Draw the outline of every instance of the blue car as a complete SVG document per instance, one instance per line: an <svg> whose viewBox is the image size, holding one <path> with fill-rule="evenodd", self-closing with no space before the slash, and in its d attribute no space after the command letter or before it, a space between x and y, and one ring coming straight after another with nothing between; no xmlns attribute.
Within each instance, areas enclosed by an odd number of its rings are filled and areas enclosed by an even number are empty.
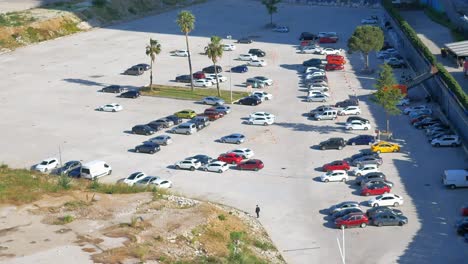
<svg viewBox="0 0 468 264"><path fill-rule="evenodd" d="M357 136L348 140L347 143L349 145L373 145L371 144L375 143L375 137L371 135L361 135Z"/></svg>
<svg viewBox="0 0 468 264"><path fill-rule="evenodd" d="M241 65L231 68L231 72L240 73L244 73L248 71L248 67L245 65Z"/></svg>

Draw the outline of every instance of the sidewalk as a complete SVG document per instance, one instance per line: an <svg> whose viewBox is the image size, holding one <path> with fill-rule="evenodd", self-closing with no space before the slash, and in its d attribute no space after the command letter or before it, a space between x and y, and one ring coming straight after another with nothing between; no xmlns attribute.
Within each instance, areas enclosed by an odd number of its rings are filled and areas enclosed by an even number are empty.
<svg viewBox="0 0 468 264"><path fill-rule="evenodd" d="M443 64L448 72L454 77L466 93L468 93L468 79L465 79L463 75L463 69L455 64L455 60L448 58L442 58L440 54L440 48L444 47L444 44L454 42L450 30L443 26L434 22L429 18L425 14L423 11L401 11L400 13L416 32L421 40L435 56L439 62Z"/></svg>

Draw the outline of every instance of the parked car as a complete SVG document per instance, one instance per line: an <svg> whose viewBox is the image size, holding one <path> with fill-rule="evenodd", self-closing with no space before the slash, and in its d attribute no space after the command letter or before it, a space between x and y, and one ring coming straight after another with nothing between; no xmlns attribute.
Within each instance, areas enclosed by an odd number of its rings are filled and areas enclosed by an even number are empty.
<svg viewBox="0 0 468 264"><path fill-rule="evenodd" d="M462 206L461 211L461 215L464 216L468 216L468 205L464 205L466 206Z"/></svg>
<svg viewBox="0 0 468 264"><path fill-rule="evenodd" d="M246 138L244 135L236 133L234 133L220 138L220 142L223 143L231 143L240 144L244 142Z"/></svg>
<svg viewBox="0 0 468 264"><path fill-rule="evenodd" d="M213 65L206 67L201 70L205 73L215 74L216 73L221 73L223 71L221 66L217 65L216 64L216 69L215 71L215 66Z"/></svg>
<svg viewBox="0 0 468 264"><path fill-rule="evenodd" d="M273 124L275 120L274 118L260 117L250 117L248 121L247 121L249 125L263 125L265 126Z"/></svg>
<svg viewBox="0 0 468 264"><path fill-rule="evenodd" d="M206 77L205 73L201 71L197 71L199 72L192 73L194 74L192 75L194 79L205 79Z"/></svg>
<svg viewBox="0 0 468 264"><path fill-rule="evenodd" d="M146 125L150 127L156 132L162 130L164 128L162 124L159 123L155 123L151 122L147 124Z"/></svg>
<svg viewBox="0 0 468 264"><path fill-rule="evenodd" d="M360 158L358 158L353 160L352 165L355 166L360 167L369 164L373 164L379 166L384 162L380 156L364 156Z"/></svg>
<svg viewBox="0 0 468 264"><path fill-rule="evenodd" d="M159 178L150 182L150 185L155 187L158 188L163 189L167 189L172 187L172 182L169 180L161 179Z"/></svg>
<svg viewBox="0 0 468 264"><path fill-rule="evenodd" d="M378 20L375 18L366 18L361 20L361 24L367 25L371 25L378 24Z"/></svg>
<svg viewBox="0 0 468 264"><path fill-rule="evenodd" d="M273 31L276 32L285 33L289 32L289 27L285 26L277 25L274 29L273 27Z"/></svg>
<svg viewBox="0 0 468 264"><path fill-rule="evenodd" d="M215 160L211 157L206 155L200 154L194 156L186 158L186 160L189 160L194 159L196 162L200 162L202 166L207 164Z"/></svg>
<svg viewBox="0 0 468 264"><path fill-rule="evenodd" d="M226 153L219 155L217 159L220 161L222 161L231 164L239 164L243 159L243 157L235 153Z"/></svg>
<svg viewBox="0 0 468 264"><path fill-rule="evenodd" d="M237 164L237 169L242 170L252 170L257 171L264 168L264 164L261 160L255 159L248 159L250 160L243 161Z"/></svg>
<svg viewBox="0 0 468 264"><path fill-rule="evenodd" d="M372 177L377 175L377 173L369 173L361 178L361 186L369 186L373 184L380 183L382 183L392 188L393 188L394 184L393 182L387 181L384 177L378 178L379 177L373 178ZM366 177L368 176L373 176L371 177Z"/></svg>
<svg viewBox="0 0 468 264"><path fill-rule="evenodd" d="M262 82L266 85L269 86L273 85L273 80L264 76L254 76L256 77L252 77L255 79Z"/></svg>
<svg viewBox="0 0 468 264"><path fill-rule="evenodd" d="M258 57L265 57L266 55L266 54L263 50L259 49L249 49L248 53L251 54L252 54Z"/></svg>
<svg viewBox="0 0 468 264"><path fill-rule="evenodd" d="M371 146L371 151L379 153L380 153L399 152L401 147L397 144L384 141L381 141L376 143Z"/></svg>
<svg viewBox="0 0 468 264"><path fill-rule="evenodd" d="M213 105L222 105L226 102L222 99L217 97L212 96L208 96L208 97L203 98L201 102L204 104Z"/></svg>
<svg viewBox="0 0 468 264"><path fill-rule="evenodd" d="M362 110L358 107L360 106L348 106L338 111L339 116L340 115L360 115L361 111Z"/></svg>
<svg viewBox="0 0 468 264"><path fill-rule="evenodd" d="M371 135L358 135L358 136L348 139L347 142L348 145L371 145L375 143L375 137Z"/></svg>
<svg viewBox="0 0 468 264"><path fill-rule="evenodd" d="M166 119L171 120L174 124L175 125L181 124L183 121L182 119L174 115L170 115L166 117Z"/></svg>
<svg viewBox="0 0 468 264"><path fill-rule="evenodd" d="M238 148L240 149L235 149L231 151L227 152L230 153L234 153L241 156L244 159L249 159L253 157L254 156L254 152L250 149L246 148Z"/></svg>
<svg viewBox="0 0 468 264"><path fill-rule="evenodd" d="M184 110L182 110L178 112L174 113L174 115L180 118L190 119L196 117L194 116L198 116L197 115L194 110L186 109Z"/></svg>
<svg viewBox="0 0 468 264"><path fill-rule="evenodd" d="M173 57L174 56L183 57L188 57L189 53L187 50L176 50L172 52Z"/></svg>
<svg viewBox="0 0 468 264"><path fill-rule="evenodd" d="M210 81L206 79L196 79L198 80L194 80L193 85L196 87L209 87L213 86L213 83Z"/></svg>
<svg viewBox="0 0 468 264"><path fill-rule="evenodd" d="M248 71L248 67L245 65L238 65L240 66L236 66L231 68L231 72L240 73L244 73Z"/></svg>
<svg viewBox="0 0 468 264"><path fill-rule="evenodd" d="M358 185L362 185L363 182L368 182L371 180L386 180L386 175L381 172L371 172L364 175L360 176L359 176L355 179L355 183Z"/></svg>
<svg viewBox="0 0 468 264"><path fill-rule="evenodd" d="M189 83L191 82L191 76L189 75L178 75L180 76L176 76L175 80L176 82Z"/></svg>
<svg viewBox="0 0 468 264"><path fill-rule="evenodd" d="M238 103L242 105L249 105L253 106L257 105L261 103L261 99L260 99L257 97L247 96L249 97L245 97L239 100Z"/></svg>
<svg viewBox="0 0 468 264"><path fill-rule="evenodd" d="M360 208L359 203L354 201L347 201L334 205L329 208L328 212L331 216L332 215L343 210L351 208Z"/></svg>
<svg viewBox="0 0 468 264"><path fill-rule="evenodd" d="M339 55L343 52L345 51L342 49L336 48L332 48L328 47L330 48L324 48L321 53L323 55L331 55L329 54Z"/></svg>
<svg viewBox="0 0 468 264"><path fill-rule="evenodd" d="M151 69L151 65L145 63L141 63L133 66L138 67L139 67L143 69L145 71L147 71Z"/></svg>
<svg viewBox="0 0 468 264"><path fill-rule="evenodd" d="M203 114L199 114L198 116L202 116L207 117L209 121L214 121L219 119L223 117L224 115L221 113L217 112L213 110L206 109Z"/></svg>
<svg viewBox="0 0 468 264"><path fill-rule="evenodd" d="M140 92L138 91L126 91L128 92L121 93L119 96L119 97L124 98L132 98L134 99L140 96Z"/></svg>
<svg viewBox="0 0 468 264"><path fill-rule="evenodd" d="M165 128L168 128L174 125L174 122L171 120L167 118L161 118L156 120L151 122L151 123L155 123L160 124Z"/></svg>
<svg viewBox="0 0 468 264"><path fill-rule="evenodd" d="M197 128L196 124L187 122L185 123L183 123L177 126L172 128L170 131L171 133L180 134L190 135L196 132L197 132Z"/></svg>
<svg viewBox="0 0 468 264"><path fill-rule="evenodd" d="M262 60L251 60L247 62L247 64L248 66L263 67L267 65L266 61Z"/></svg>
<svg viewBox="0 0 468 264"><path fill-rule="evenodd" d="M245 44L249 44L253 43L252 39L244 37L245 38L242 38L238 39L237 43Z"/></svg>
<svg viewBox="0 0 468 264"><path fill-rule="evenodd" d="M384 226L402 226L408 223L408 219L407 217L402 215L403 214L396 214L391 211L392 210L388 210L377 214L375 214L372 220L372 224L379 227Z"/></svg>
<svg viewBox="0 0 468 264"><path fill-rule="evenodd" d="M430 108L426 105L417 105L419 106L407 107L403 110L404 115L405 113L407 116L410 112L415 111L426 109L428 109Z"/></svg>
<svg viewBox="0 0 468 264"><path fill-rule="evenodd" d="M367 210L366 215L367 215L369 219L373 219L375 215L382 213L389 212L396 215L402 215L402 211L397 209L392 208L385 206L381 206L377 207L373 207Z"/></svg>
<svg viewBox="0 0 468 264"><path fill-rule="evenodd" d="M225 105L220 105L222 106L216 106L211 108L214 109L216 111L225 115L231 112L231 108L230 107Z"/></svg>
<svg viewBox="0 0 468 264"><path fill-rule="evenodd" d="M352 208L347 208L337 212L331 215L332 219L335 219L340 218L352 213L363 213L363 210L359 207L350 207Z"/></svg>
<svg viewBox="0 0 468 264"><path fill-rule="evenodd" d="M382 182L378 182L370 185L366 185L362 186L360 194L364 196L375 195L379 195L383 194L390 193L391 189L391 187Z"/></svg>
<svg viewBox="0 0 468 264"><path fill-rule="evenodd" d="M258 59L256 55L248 53L249 54L241 54L239 55L238 60L245 61L257 60Z"/></svg>
<svg viewBox="0 0 468 264"><path fill-rule="evenodd" d="M323 171L328 171L341 170L347 171L351 168L350 167L349 163L345 160L337 160L330 163L323 165Z"/></svg>
<svg viewBox="0 0 468 264"><path fill-rule="evenodd" d="M368 203L371 207L386 206L391 206L398 207L398 206L403 204L404 202L403 198L395 194L389 193L387 194L383 194L373 198L372 199L368 201Z"/></svg>
<svg viewBox="0 0 468 264"><path fill-rule="evenodd" d="M159 151L160 151L160 147L158 144L151 142L144 142L144 143L135 147L135 152L140 153L146 153L153 154Z"/></svg>
<svg viewBox="0 0 468 264"><path fill-rule="evenodd" d="M466 235L468 232L468 223L463 223L458 226L457 227L457 234L461 235L466 236Z"/></svg>
<svg viewBox="0 0 468 264"><path fill-rule="evenodd" d="M247 78L245 83L246 85L246 87L251 86L251 88L263 88L267 85L261 81L253 78Z"/></svg>
<svg viewBox="0 0 468 264"><path fill-rule="evenodd" d="M319 148L322 150L329 149L336 149L341 150L344 146L345 148L345 142L343 138L331 138L327 140L322 142L319 144Z"/></svg>
<svg viewBox="0 0 468 264"><path fill-rule="evenodd" d="M325 61L321 59L316 58L312 58L312 59L307 60L303 62L303 66L310 67L320 67L322 65L323 65L322 67L325 67L326 61Z"/></svg>
<svg viewBox="0 0 468 264"><path fill-rule="evenodd" d="M432 114L432 110L430 109L420 109L422 110L418 110L412 111L408 114L410 118L414 118L418 117L422 115L430 116Z"/></svg>
<svg viewBox="0 0 468 264"><path fill-rule="evenodd" d="M299 40L315 40L317 39L317 35L309 32L302 32L299 38Z"/></svg>
<svg viewBox="0 0 468 264"><path fill-rule="evenodd" d="M198 160L194 158L190 158L192 159L187 159L180 161L176 162L174 166L175 166L176 169L182 169L194 171L202 166L202 163Z"/></svg>
<svg viewBox="0 0 468 264"><path fill-rule="evenodd" d="M358 116L350 116L352 117L348 117L346 121L346 123L349 123L355 120L358 120L365 123L370 123L369 120L366 119Z"/></svg>
<svg viewBox="0 0 468 264"><path fill-rule="evenodd" d="M58 167L59 165L59 160L56 158L49 158L39 162L40 163L35 166L34 165L34 170L37 171L44 173L49 172Z"/></svg>
<svg viewBox="0 0 468 264"><path fill-rule="evenodd" d="M456 147L461 145L461 141L458 135L442 135L441 137L433 139L431 142L431 145L436 147L447 146Z"/></svg>
<svg viewBox="0 0 468 264"><path fill-rule="evenodd" d="M149 141L159 145L163 145L165 146L171 144L173 142L172 138L168 135L159 135L149 140Z"/></svg>
<svg viewBox="0 0 468 264"><path fill-rule="evenodd" d="M321 82L310 82L308 85L308 89L318 90L320 91L327 92L329 91L329 87L327 83L323 81L319 81Z"/></svg>
<svg viewBox="0 0 468 264"><path fill-rule="evenodd" d="M419 122L414 123L413 126L417 129L424 129L428 127L429 126L436 124L441 123L441 119L427 118Z"/></svg>
<svg viewBox="0 0 468 264"><path fill-rule="evenodd" d="M370 150L366 150L359 153L352 155L348 160L352 163L356 160L366 156L371 156L380 157L379 153L373 152Z"/></svg>
<svg viewBox="0 0 468 264"><path fill-rule="evenodd" d="M356 176L360 176L365 175L372 172L380 172L378 166L379 165L373 164L366 164L362 166L354 169L353 172L354 175Z"/></svg>
<svg viewBox="0 0 468 264"><path fill-rule="evenodd" d="M320 106L319 106L309 112L309 116L313 117L317 114L320 114L324 112L325 111L329 110L333 110L337 111L336 110L333 106L329 105L322 105Z"/></svg>
<svg viewBox="0 0 468 264"><path fill-rule="evenodd" d="M346 182L348 179L348 175L346 171L344 170L332 170L326 172L320 176L321 181L327 183L333 181L337 181Z"/></svg>
<svg viewBox="0 0 468 264"><path fill-rule="evenodd" d="M336 103L335 106L336 107L344 108L350 106L358 106L359 104L359 100L355 99L346 99L346 100Z"/></svg>
<svg viewBox="0 0 468 264"><path fill-rule="evenodd" d="M124 88L118 85L111 85L109 86L103 87L101 90L101 92L112 93L122 93L124 90Z"/></svg>
<svg viewBox="0 0 468 264"><path fill-rule="evenodd" d="M152 128L147 125L137 125L131 128L133 129L131 130L133 134L146 135L150 135L155 133L156 131Z"/></svg>
<svg viewBox="0 0 468 264"><path fill-rule="evenodd" d="M82 165L80 161L73 160L65 163L59 168L55 171L54 170L54 174L59 175L66 175L73 170L74 170L81 167L81 165Z"/></svg>
<svg viewBox="0 0 468 264"><path fill-rule="evenodd" d="M255 91L250 94L250 96L255 96L261 99L261 101L269 100L273 99L273 95L264 91Z"/></svg>
<svg viewBox="0 0 468 264"><path fill-rule="evenodd" d="M128 75L134 75L136 76L141 75L143 74L145 70L141 67L137 67L133 66L134 67L129 68L126 70L125 70L123 74Z"/></svg>
<svg viewBox="0 0 468 264"><path fill-rule="evenodd" d="M147 177L147 175L143 172L136 172L131 174L127 177L118 181L118 183L122 183L126 184L130 186L134 185L136 182Z"/></svg>
<svg viewBox="0 0 468 264"><path fill-rule="evenodd" d="M362 228L364 228L368 225L369 221L367 217L364 213L352 213L340 218L339 218L335 220L335 224L337 228L342 228L354 227L358 226Z"/></svg>
<svg viewBox="0 0 468 264"><path fill-rule="evenodd" d="M367 130L371 129L371 125L368 123L363 122L358 120L354 120L349 123L346 123L345 125L345 129L350 130Z"/></svg>
<svg viewBox="0 0 468 264"><path fill-rule="evenodd" d="M313 45L309 46L304 46L300 49L299 53L306 54L320 54L323 48L316 45Z"/></svg>
<svg viewBox="0 0 468 264"><path fill-rule="evenodd" d="M306 97L306 101L309 102L326 102L328 100L328 96L327 96L324 94L311 94Z"/></svg>
<svg viewBox="0 0 468 264"><path fill-rule="evenodd" d="M404 61L404 60L396 58L397 57L389 57L391 58L384 59L384 63L388 64L389 65L393 68L407 68L407 64Z"/></svg>
<svg viewBox="0 0 468 264"><path fill-rule="evenodd" d="M224 51L232 51L236 50L236 46L233 44L222 44L222 47Z"/></svg>
<svg viewBox="0 0 468 264"><path fill-rule="evenodd" d="M139 187L144 188L151 186L152 182L153 182L160 179L160 177L154 176L146 176L145 178L141 179L134 183L134 187L135 186Z"/></svg>
<svg viewBox="0 0 468 264"><path fill-rule="evenodd" d="M225 162L221 161L214 161L204 166L203 170L206 171L216 172L221 173L229 169L229 165Z"/></svg>
<svg viewBox="0 0 468 264"><path fill-rule="evenodd" d="M199 130L200 130L210 125L210 122L208 117L207 116L199 115L195 117L187 122L187 124L194 124L196 129Z"/></svg>
<svg viewBox="0 0 468 264"><path fill-rule="evenodd" d="M327 63L325 66L325 70L328 71L342 70L344 69L344 65L342 64Z"/></svg>

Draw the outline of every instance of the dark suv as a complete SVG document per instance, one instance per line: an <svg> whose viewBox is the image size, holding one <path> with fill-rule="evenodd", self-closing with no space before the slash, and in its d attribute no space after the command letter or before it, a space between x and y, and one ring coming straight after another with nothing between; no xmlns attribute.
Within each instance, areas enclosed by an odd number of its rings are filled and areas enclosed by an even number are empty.
<svg viewBox="0 0 468 264"><path fill-rule="evenodd" d="M250 97L245 97L239 100L238 103L242 105L249 105L253 106L257 105L261 103L261 99L257 98L259 97L254 97L248 96Z"/></svg>
<svg viewBox="0 0 468 264"><path fill-rule="evenodd" d="M156 152L160 151L160 146L157 144L150 142L146 142L142 144L135 147L135 152L140 153L146 153L153 154Z"/></svg>
<svg viewBox="0 0 468 264"><path fill-rule="evenodd" d="M134 98L134 99L140 96L140 92L138 91L127 91L129 92L125 92L119 95L120 97L125 98Z"/></svg>
<svg viewBox="0 0 468 264"><path fill-rule="evenodd" d="M265 52L260 49L251 49L247 52L250 54L256 55L258 57L263 57L267 54Z"/></svg>
<svg viewBox="0 0 468 264"><path fill-rule="evenodd" d="M105 87L101 89L101 92L112 93L122 93L124 89L121 86L117 85L111 85L106 87Z"/></svg>
<svg viewBox="0 0 468 264"><path fill-rule="evenodd" d="M176 76L175 80L176 82L189 83L191 82L191 78L190 75L179 75L181 76Z"/></svg>
<svg viewBox="0 0 468 264"><path fill-rule="evenodd" d="M302 32L299 38L299 40L303 41L306 40L314 40L318 39L317 35L314 34L309 32Z"/></svg>
<svg viewBox="0 0 468 264"><path fill-rule="evenodd" d="M319 146L321 150L330 149L337 149L341 150L346 144L345 140L342 138L331 138L327 140L320 143Z"/></svg>
<svg viewBox="0 0 468 264"><path fill-rule="evenodd" d="M188 122L193 123L194 123L198 131L206 127L210 124L209 118L205 116L197 116L195 117Z"/></svg>
<svg viewBox="0 0 468 264"><path fill-rule="evenodd" d="M132 128L132 132L133 134L146 135L150 135L155 133L155 130L150 127L146 125L137 125Z"/></svg>
<svg viewBox="0 0 468 264"><path fill-rule="evenodd" d="M335 107L339 107L342 108L350 106L358 106L359 104L359 100L357 99L346 99L346 100L336 103Z"/></svg>
<svg viewBox="0 0 468 264"><path fill-rule="evenodd" d="M165 118L173 122L175 126L176 125L180 124L184 121L182 119L174 115L170 115Z"/></svg>
<svg viewBox="0 0 468 264"><path fill-rule="evenodd" d="M202 69L203 72L205 73L209 73L211 74L216 73L215 70L215 69L214 65L210 66L209 66ZM222 71L222 67L217 65L216 66L217 73L221 73Z"/></svg>
<svg viewBox="0 0 468 264"><path fill-rule="evenodd" d="M124 74L129 75L142 75L144 72L145 71L143 67L137 66L132 66L131 68L127 69L124 73Z"/></svg>
<svg viewBox="0 0 468 264"><path fill-rule="evenodd" d="M158 131L162 130L164 127L164 125L158 122L153 122L153 121L149 123L148 122L147 126L151 127L153 130Z"/></svg>

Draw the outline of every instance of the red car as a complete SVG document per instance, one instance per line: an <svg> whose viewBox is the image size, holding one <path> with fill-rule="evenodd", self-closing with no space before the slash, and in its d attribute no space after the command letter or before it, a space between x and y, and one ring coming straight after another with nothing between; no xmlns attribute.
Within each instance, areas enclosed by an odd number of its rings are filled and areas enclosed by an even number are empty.
<svg viewBox="0 0 468 264"><path fill-rule="evenodd" d="M243 157L234 153L224 153L226 154L221 154L218 158L219 161L221 161L232 164L239 164L243 159Z"/></svg>
<svg viewBox="0 0 468 264"><path fill-rule="evenodd" d="M363 228L367 226L369 222L369 220L365 213L352 213L340 218L336 219L335 222L336 227L338 228L345 227L343 228L359 226Z"/></svg>
<svg viewBox="0 0 468 264"><path fill-rule="evenodd" d="M429 115L421 115L421 116L414 118L410 120L410 123L413 124L417 122L419 122L428 117L432 117Z"/></svg>
<svg viewBox="0 0 468 264"><path fill-rule="evenodd" d="M211 122L212 121L213 121L218 119L224 116L222 113L209 109L206 109L203 114L200 115L207 116Z"/></svg>
<svg viewBox="0 0 468 264"><path fill-rule="evenodd" d="M350 169L350 166L348 162L344 160L338 160L324 165L323 167L323 171L341 170L346 170L346 171Z"/></svg>
<svg viewBox="0 0 468 264"><path fill-rule="evenodd" d="M325 65L325 70L328 71L338 70L342 70L344 69L344 65L340 64L331 64L329 63Z"/></svg>
<svg viewBox="0 0 468 264"><path fill-rule="evenodd" d="M193 73L193 78L198 79L202 79L206 78L206 74L205 76L204 72L200 71Z"/></svg>
<svg viewBox="0 0 468 264"><path fill-rule="evenodd" d="M342 65L346 64L346 60L337 58L329 58L331 59L327 59L327 63L330 64L335 64Z"/></svg>
<svg viewBox="0 0 468 264"><path fill-rule="evenodd" d="M320 37L319 39L319 43L336 43L338 41L338 37L334 36L327 36L323 37Z"/></svg>
<svg viewBox="0 0 468 264"><path fill-rule="evenodd" d="M264 168L264 164L261 160L255 159L249 159L249 160L241 162L237 165L237 168L240 170L252 170L257 171Z"/></svg>
<svg viewBox="0 0 468 264"><path fill-rule="evenodd" d="M365 196L374 195L379 195L392 192L391 191L391 187L388 185L382 182L378 182L370 185L366 185L362 187L361 191L361 195Z"/></svg>
<svg viewBox="0 0 468 264"><path fill-rule="evenodd" d="M326 59L327 61L330 60L334 60L332 59L339 60L344 60L344 57L342 55L334 54L328 54L330 55L326 55Z"/></svg>
<svg viewBox="0 0 468 264"><path fill-rule="evenodd" d="M467 205L463 207L462 206L461 212L462 216L468 216L468 205Z"/></svg>

